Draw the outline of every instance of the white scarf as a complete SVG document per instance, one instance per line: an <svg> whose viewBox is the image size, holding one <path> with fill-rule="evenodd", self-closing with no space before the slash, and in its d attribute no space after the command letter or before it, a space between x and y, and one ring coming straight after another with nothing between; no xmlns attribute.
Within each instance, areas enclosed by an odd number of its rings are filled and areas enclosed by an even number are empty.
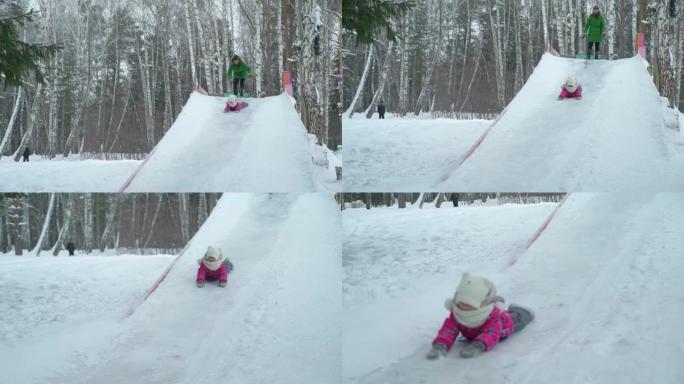
<svg viewBox="0 0 684 384"><path fill-rule="evenodd" d="M223 257L220 257L220 258L213 262L210 261L205 258L201 258L202 263L209 269L213 271L218 270L221 266L223 263Z"/></svg>
<svg viewBox="0 0 684 384"><path fill-rule="evenodd" d="M475 310L469 311L463 311L457 307L456 303L453 303L451 308L454 315L457 321L464 326L468 328L476 328L480 326L485 323L492 311L494 307L493 303L488 304L482 307Z"/></svg>

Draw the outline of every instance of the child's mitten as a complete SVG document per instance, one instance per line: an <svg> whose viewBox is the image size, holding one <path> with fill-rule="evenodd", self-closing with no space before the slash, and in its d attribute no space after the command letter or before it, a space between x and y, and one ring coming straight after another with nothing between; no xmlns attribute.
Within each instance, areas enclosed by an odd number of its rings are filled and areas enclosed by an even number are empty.
<svg viewBox="0 0 684 384"><path fill-rule="evenodd" d="M198 280L196 284L198 288L203 288L204 286L204 282L199 281Z"/></svg>
<svg viewBox="0 0 684 384"><path fill-rule="evenodd" d="M479 341L474 341L460 351L460 356L463 358L469 358L474 357L484 352L485 348L483 343Z"/></svg>
<svg viewBox="0 0 684 384"><path fill-rule="evenodd" d="M227 283L224 281L220 281L219 284L220 287L225 288Z"/></svg>
<svg viewBox="0 0 684 384"><path fill-rule="evenodd" d="M447 347L445 344L441 343L437 343L433 345L431 350L430 350L426 356L427 359L432 360L439 358L443 358L447 353Z"/></svg>

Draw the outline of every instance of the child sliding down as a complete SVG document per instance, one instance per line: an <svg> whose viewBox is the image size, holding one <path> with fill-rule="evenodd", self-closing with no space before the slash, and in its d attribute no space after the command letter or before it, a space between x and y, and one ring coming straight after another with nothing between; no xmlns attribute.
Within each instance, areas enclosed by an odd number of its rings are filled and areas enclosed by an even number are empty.
<svg viewBox="0 0 684 384"><path fill-rule="evenodd" d="M461 333L471 343L460 351L460 356L464 358L470 358L492 349L499 342L505 339L512 334L521 330L535 318L530 310L510 304L507 310L499 308L496 303L503 302L502 298L497 296L495 286L485 278L464 273L453 298L447 299L445 305L451 313L444 322L437 336L432 343L432 349L427 355L428 360L444 357L451 348Z"/></svg>
<svg viewBox="0 0 684 384"><path fill-rule="evenodd" d="M233 95L229 95L227 99L224 110L224 112L238 112L242 109L247 107L248 105L246 102L239 100L237 96Z"/></svg>
<svg viewBox="0 0 684 384"><path fill-rule="evenodd" d="M221 288L225 287L227 283L227 275L232 269L232 265L228 259L225 259L220 249L209 246L203 258L198 259L199 268L198 270L196 279L197 287L203 288L206 280L218 280Z"/></svg>
<svg viewBox="0 0 684 384"><path fill-rule="evenodd" d="M557 99L561 100L567 98L574 98L578 100L582 99L582 88L575 78L571 77L568 77L565 82L562 86L561 92Z"/></svg>

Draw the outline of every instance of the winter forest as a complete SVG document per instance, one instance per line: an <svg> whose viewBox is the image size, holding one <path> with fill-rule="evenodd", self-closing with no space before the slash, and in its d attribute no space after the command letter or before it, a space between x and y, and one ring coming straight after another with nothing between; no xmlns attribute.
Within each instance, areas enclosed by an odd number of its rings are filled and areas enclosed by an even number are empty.
<svg viewBox="0 0 684 384"><path fill-rule="evenodd" d="M34 193L30 194L0 194L0 253L11 253L19 255L26 251L39 255L57 255L69 242L73 242L79 252L89 253L94 250L104 251L111 250L136 254L177 253L202 226L221 194L114 194L86 193L82 194Z"/></svg>
<svg viewBox="0 0 684 384"><path fill-rule="evenodd" d="M478 113L489 119L489 114L500 112L520 89L545 51L550 48L555 49L561 56L572 57L586 52L586 42L580 38L584 22L594 5L598 4L606 21L606 36L601 45L602 54L612 59L635 56L635 34L642 31L645 35L647 58L654 81L662 96L667 97L671 107L684 110L682 91L684 44L684 2L680 0L635 0L627 1L605 0L594 1L578 0L411 0L396 3L410 4L408 10L390 18L388 28L375 36L371 44L359 42L356 34L345 34L344 44L345 50L345 107L357 112L365 111L369 117L380 99L384 101L388 111L403 115L428 111L438 116L462 116L466 113ZM359 88L359 98L354 98Z"/></svg>
<svg viewBox="0 0 684 384"><path fill-rule="evenodd" d="M17 161L26 146L30 146L32 152L49 158L79 154L81 158L116 159L141 159L155 146L176 119L192 91L200 89L210 94L223 94L233 90L225 72L231 57L237 54L251 67L251 76L246 80L245 90L253 96L272 96L282 93L281 77L285 70L291 73L297 111L306 129L333 150L341 143L340 110L341 87L340 66L341 16L340 2L335 0L302 1L298 0L149 0L3 1L1 18L12 18L19 11L31 15L31 21L23 23L18 32L20 39L33 44L59 45L58 53L38 66L46 79L43 85L29 78L20 86L0 86L0 155L13 155Z"/></svg>
<svg viewBox="0 0 684 384"><path fill-rule="evenodd" d="M423 208L425 204L436 208L447 207L457 207L465 205L491 204L536 204L544 202L560 202L565 195L564 193L343 193L340 200L342 210L349 208L363 208L370 209L374 207L389 207L406 208L408 204ZM444 202L451 202L447 205L443 205Z"/></svg>

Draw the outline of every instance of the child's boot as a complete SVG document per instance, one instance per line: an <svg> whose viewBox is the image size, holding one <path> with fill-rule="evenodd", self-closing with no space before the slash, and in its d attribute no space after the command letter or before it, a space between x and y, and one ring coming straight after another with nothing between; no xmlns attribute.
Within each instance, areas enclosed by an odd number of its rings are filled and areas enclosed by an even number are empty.
<svg viewBox="0 0 684 384"><path fill-rule="evenodd" d="M219 287L224 288L226 287L227 283L226 281L220 281L219 283Z"/></svg>
<svg viewBox="0 0 684 384"><path fill-rule="evenodd" d="M534 320L534 316L533 312L525 308L518 306L512 303L507 310L511 315L515 328L514 333L521 331L525 326Z"/></svg>

